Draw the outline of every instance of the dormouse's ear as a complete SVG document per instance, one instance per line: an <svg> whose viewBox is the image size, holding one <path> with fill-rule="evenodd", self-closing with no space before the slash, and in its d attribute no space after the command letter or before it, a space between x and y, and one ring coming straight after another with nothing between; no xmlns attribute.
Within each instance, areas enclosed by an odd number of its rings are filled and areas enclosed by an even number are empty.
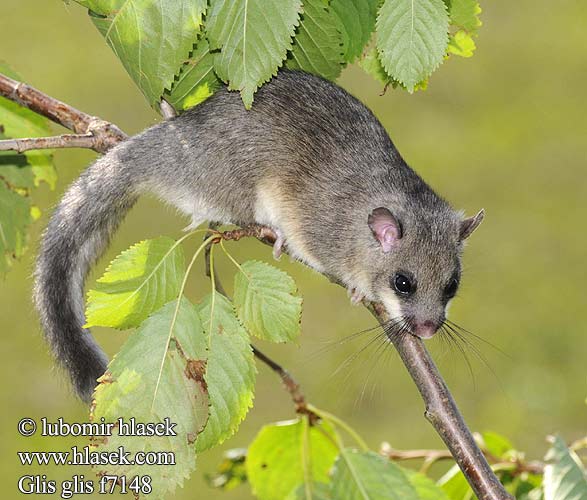
<svg viewBox="0 0 587 500"><path fill-rule="evenodd" d="M387 208L381 207L374 209L368 217L368 225L376 239L378 240L384 253L388 253L402 236L402 230L399 222Z"/></svg>
<svg viewBox="0 0 587 500"><path fill-rule="evenodd" d="M475 216L464 219L461 223L460 230L459 239L462 241L469 237L480 224L484 218L485 214L484 209L481 209Z"/></svg>

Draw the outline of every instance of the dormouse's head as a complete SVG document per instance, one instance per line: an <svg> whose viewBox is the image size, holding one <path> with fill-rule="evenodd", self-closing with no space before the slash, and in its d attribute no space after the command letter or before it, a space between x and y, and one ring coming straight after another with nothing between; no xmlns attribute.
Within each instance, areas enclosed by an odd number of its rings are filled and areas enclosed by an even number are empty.
<svg viewBox="0 0 587 500"><path fill-rule="evenodd" d="M484 216L483 209L473 217L466 218L451 209L420 214L417 218L400 218L385 207L379 207L372 210L368 217L367 223L375 240L378 271L373 283L373 293L385 306L391 318L404 323L411 333L421 338L429 338L433 336L446 319L446 310L451 299L456 295L461 280L461 267L460 263L464 240L479 226Z"/></svg>

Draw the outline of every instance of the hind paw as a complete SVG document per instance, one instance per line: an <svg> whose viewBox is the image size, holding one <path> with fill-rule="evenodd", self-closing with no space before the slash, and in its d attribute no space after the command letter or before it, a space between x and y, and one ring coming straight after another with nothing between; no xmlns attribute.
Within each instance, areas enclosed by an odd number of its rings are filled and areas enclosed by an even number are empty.
<svg viewBox="0 0 587 500"><path fill-rule="evenodd" d="M277 260L279 260L282 254L283 249L285 242L284 236L283 235L280 230L275 229L274 231L277 236L277 237L273 245L273 257Z"/></svg>

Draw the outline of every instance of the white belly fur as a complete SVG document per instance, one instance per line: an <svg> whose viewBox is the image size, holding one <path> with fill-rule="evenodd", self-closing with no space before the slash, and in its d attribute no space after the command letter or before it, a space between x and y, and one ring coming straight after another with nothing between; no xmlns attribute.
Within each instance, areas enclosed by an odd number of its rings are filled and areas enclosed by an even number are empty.
<svg viewBox="0 0 587 500"><path fill-rule="evenodd" d="M166 189L164 185L153 185L151 189L162 201L174 207L181 213L191 218L191 223L183 230L190 231L196 228L205 221L219 222L223 224L229 224L233 223L229 215L220 210L211 207L189 189L178 190L175 186L173 189Z"/></svg>
<svg viewBox="0 0 587 500"><path fill-rule="evenodd" d="M280 194L275 182L265 181L259 185L256 195L255 212L256 223L268 226L281 232L284 238L287 250L291 257L302 262L320 272L324 270L319 262L312 256L305 246L303 241L299 233L299 227L296 221L289 215L284 215L283 199Z"/></svg>

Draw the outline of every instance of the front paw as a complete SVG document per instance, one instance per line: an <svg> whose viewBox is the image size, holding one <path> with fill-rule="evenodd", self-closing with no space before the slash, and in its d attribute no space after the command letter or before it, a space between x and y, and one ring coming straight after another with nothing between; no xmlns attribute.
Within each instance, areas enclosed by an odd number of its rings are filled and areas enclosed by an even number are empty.
<svg viewBox="0 0 587 500"><path fill-rule="evenodd" d="M365 297L365 295L358 290L356 289L348 289L348 293L350 297L351 304L356 305L357 305L361 304Z"/></svg>

